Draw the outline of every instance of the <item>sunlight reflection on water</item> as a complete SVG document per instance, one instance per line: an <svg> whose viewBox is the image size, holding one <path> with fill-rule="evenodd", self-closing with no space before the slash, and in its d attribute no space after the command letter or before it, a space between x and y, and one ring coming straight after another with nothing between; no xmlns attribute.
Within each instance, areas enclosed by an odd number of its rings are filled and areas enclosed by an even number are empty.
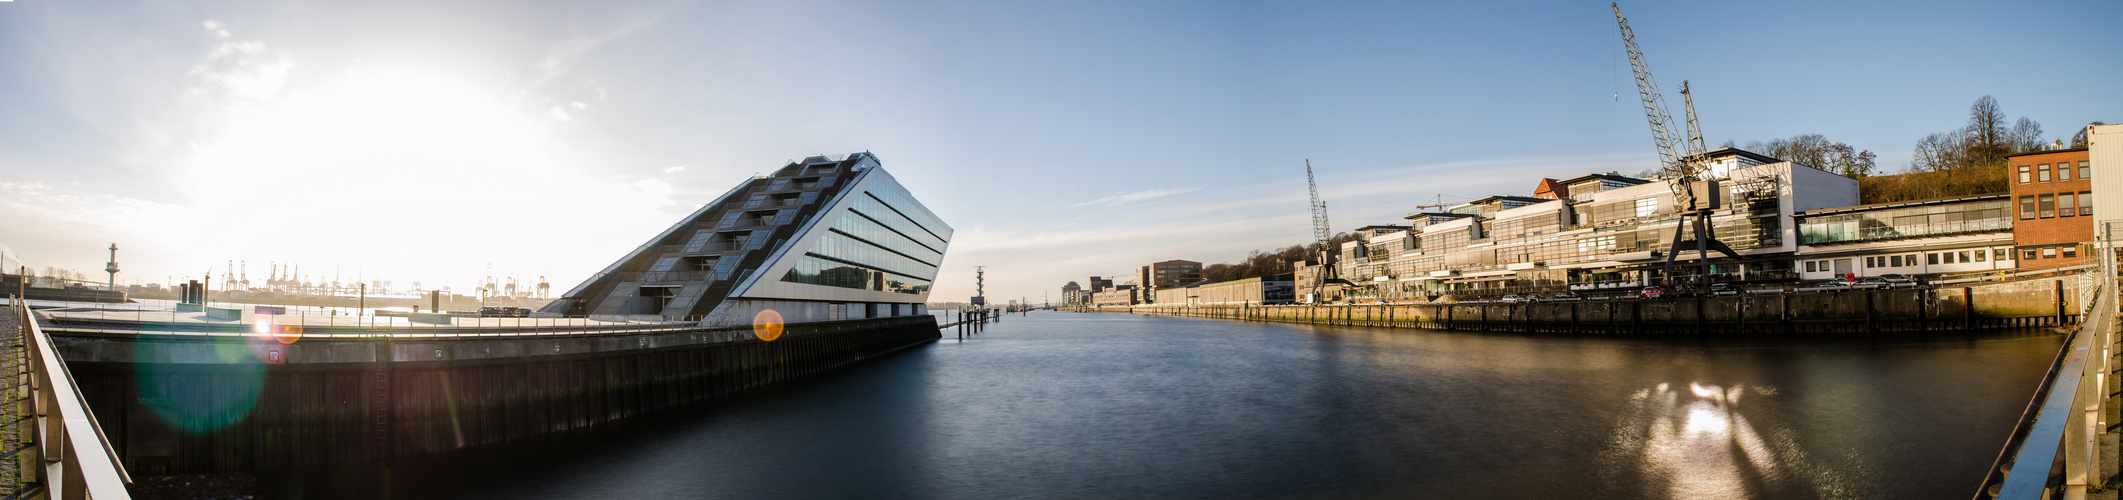
<svg viewBox="0 0 2123 500"><path fill-rule="evenodd" d="M1742 384L1728 388L1691 381L1685 393L1665 384L1637 391L1631 398L1634 406L1616 431L1614 443L1620 461L1639 469L1643 476L1659 483L1666 498L1746 498L1759 495L1754 489L1764 484L1777 483L1794 473L1791 466L1804 463L1806 454L1790 441L1770 441L1742 415L1740 403L1749 390ZM1837 484L1833 475L1820 471L1806 471L1816 485ZM1836 489L1823 486L1817 493L1835 497ZM1757 395L1775 395L1774 390L1756 390Z"/></svg>

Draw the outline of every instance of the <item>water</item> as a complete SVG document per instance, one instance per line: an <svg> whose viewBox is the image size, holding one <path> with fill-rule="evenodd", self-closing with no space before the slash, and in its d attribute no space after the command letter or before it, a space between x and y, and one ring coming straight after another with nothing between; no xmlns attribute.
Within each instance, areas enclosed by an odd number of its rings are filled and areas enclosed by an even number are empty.
<svg viewBox="0 0 2123 500"><path fill-rule="evenodd" d="M737 397L593 430L387 463L260 473L279 497L521 498L1963 498L1972 494L2062 341L2053 334L1938 335L1834 341L1821 338L1736 340L1580 338L1270 324L1122 315L1043 312L1011 317L972 341L945 340L829 373Z"/></svg>

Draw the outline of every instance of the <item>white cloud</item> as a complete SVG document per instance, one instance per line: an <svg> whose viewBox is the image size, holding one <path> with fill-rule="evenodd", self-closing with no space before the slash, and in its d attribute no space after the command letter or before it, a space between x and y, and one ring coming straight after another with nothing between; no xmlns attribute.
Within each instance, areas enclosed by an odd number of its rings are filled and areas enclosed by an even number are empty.
<svg viewBox="0 0 2123 500"><path fill-rule="evenodd" d="M290 76L296 67L291 56L283 51L269 51L265 43L259 40L234 40L226 29L217 21L209 20L202 23L204 29L220 40L188 73L201 79L201 86L192 88L192 93L215 104L237 107L242 107L277 98L286 86Z"/></svg>
<svg viewBox="0 0 2123 500"><path fill-rule="evenodd" d="M562 107L555 106L549 110L550 115L554 118L561 121L568 121L572 120L572 116Z"/></svg>
<svg viewBox="0 0 2123 500"><path fill-rule="evenodd" d="M651 24L651 20L643 19L602 34L590 36L572 36L557 44L544 55L535 65L538 74L532 81L532 87L538 87L566 73L588 53L599 46L624 37ZM603 92L599 89L600 98Z"/></svg>
<svg viewBox="0 0 2123 500"><path fill-rule="evenodd" d="M1073 205L1069 207L1071 208L1093 205L1110 204L1117 205L1192 192L1200 188L1162 188L1135 192L1118 194Z"/></svg>
<svg viewBox="0 0 2123 500"><path fill-rule="evenodd" d="M678 165L662 169L663 172L667 174L675 174L684 170L688 167L684 165Z"/></svg>

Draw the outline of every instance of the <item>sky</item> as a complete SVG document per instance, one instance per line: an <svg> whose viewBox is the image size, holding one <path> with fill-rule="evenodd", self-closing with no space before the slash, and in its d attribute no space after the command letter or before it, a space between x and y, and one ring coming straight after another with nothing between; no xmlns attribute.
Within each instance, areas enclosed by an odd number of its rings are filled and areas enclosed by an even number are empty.
<svg viewBox="0 0 2123 500"><path fill-rule="evenodd" d="M981 2L977 1L573 2L81 2L0 0L0 253L6 266L72 268L99 278L111 244L119 246L120 283L164 282L241 262L248 276L291 262L313 281L387 280L467 290L487 275L569 289L747 177L807 156L867 151L956 232L930 300L965 300L982 265L990 299L1058 300L1061 285L1170 258L1224 263L1312 238L1304 166L1310 160L1336 231L1399 222L1418 205L1532 191L1539 178L1652 169L1657 158L1608 2ZM2123 59L2101 51L2123 45L2123 2L1688 2L1644 1L1621 5L1677 117L1679 82L1689 80L1708 143L1745 143L1814 132L1877 154L1883 170L1903 169L1918 138L1962 126L1972 101L1990 94L2011 118L2030 117L2060 140L2090 121L2123 122Z"/></svg>

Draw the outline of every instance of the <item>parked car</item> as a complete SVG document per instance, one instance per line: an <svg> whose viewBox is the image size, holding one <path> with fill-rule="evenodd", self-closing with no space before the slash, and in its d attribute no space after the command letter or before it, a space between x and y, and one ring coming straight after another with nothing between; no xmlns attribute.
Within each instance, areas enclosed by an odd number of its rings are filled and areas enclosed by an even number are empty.
<svg viewBox="0 0 2123 500"><path fill-rule="evenodd" d="M1813 285L1799 288L1795 291L1802 292L1817 292L1838 291L1849 290L1851 283L1839 278L1818 282Z"/></svg>
<svg viewBox="0 0 2123 500"><path fill-rule="evenodd" d="M1510 294L1502 297L1499 301L1505 303L1518 303L1526 300L1516 294Z"/></svg>
<svg viewBox="0 0 2123 500"><path fill-rule="evenodd" d="M1553 300L1558 301L1579 301L1584 300L1584 298L1573 292L1565 290L1556 292L1553 295Z"/></svg>
<svg viewBox="0 0 2123 500"><path fill-rule="evenodd" d="M532 310L527 308L498 306L491 307L482 307L477 311L478 317L529 317Z"/></svg>
<svg viewBox="0 0 2123 500"><path fill-rule="evenodd" d="M1888 282L1892 288L1916 288L1920 284L1914 279L1902 274L1886 274L1879 277Z"/></svg>
<svg viewBox="0 0 2123 500"><path fill-rule="evenodd" d="M1744 292L1741 289L1724 283L1718 283L1709 286L1709 294L1714 297L1738 296Z"/></svg>
<svg viewBox="0 0 2123 500"><path fill-rule="evenodd" d="M1647 299L1657 299L1665 296L1665 291L1660 287L1654 286L1650 286L1642 289L1640 292L1641 297Z"/></svg>
<svg viewBox="0 0 2123 500"><path fill-rule="evenodd" d="M1864 277L1851 284L1851 289L1861 290L1884 289L1892 288L1892 283L1881 277Z"/></svg>

